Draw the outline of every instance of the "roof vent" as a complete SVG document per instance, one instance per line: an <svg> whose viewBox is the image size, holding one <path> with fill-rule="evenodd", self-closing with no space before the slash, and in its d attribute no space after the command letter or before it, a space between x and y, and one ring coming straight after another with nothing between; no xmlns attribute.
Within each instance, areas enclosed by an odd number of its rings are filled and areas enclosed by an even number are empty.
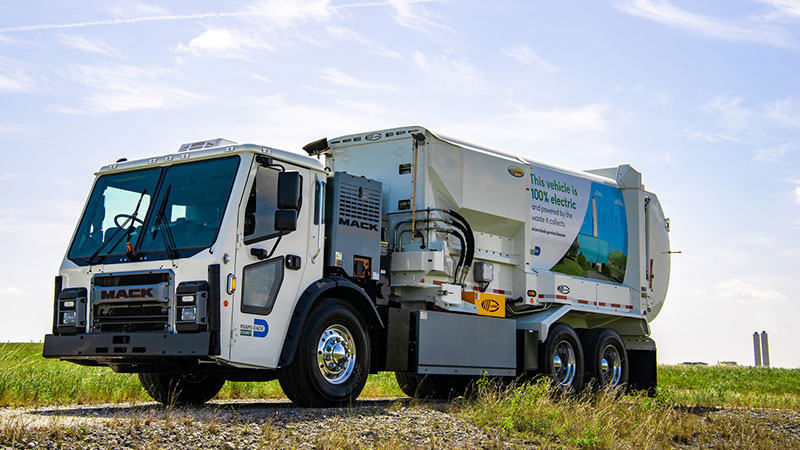
<svg viewBox="0 0 800 450"><path fill-rule="evenodd" d="M236 142L232 141L222 138L213 139L189 143L183 144L179 147L179 152L190 151L196 150L237 144Z"/></svg>

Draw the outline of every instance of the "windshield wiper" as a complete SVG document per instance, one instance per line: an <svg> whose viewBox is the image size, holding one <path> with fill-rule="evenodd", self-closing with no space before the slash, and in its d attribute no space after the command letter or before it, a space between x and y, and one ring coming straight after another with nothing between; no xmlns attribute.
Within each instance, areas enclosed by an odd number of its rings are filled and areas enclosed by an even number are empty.
<svg viewBox="0 0 800 450"><path fill-rule="evenodd" d="M112 240L115 244L111 246L112 251L118 244L120 240L113 239L123 230L124 230L129 222L133 222L137 217L140 206L143 199L147 192L146 188L141 194L136 206L132 214L130 214L123 224L111 235L109 239L102 243L100 247L87 259L87 263L90 265L94 264L95 258L97 258L100 253ZM133 230L133 224L126 231L125 235L130 236Z"/></svg>
<svg viewBox="0 0 800 450"><path fill-rule="evenodd" d="M164 219L167 203L171 189L171 184L166 190L163 198L156 215L154 228L151 234L151 238L154 239L160 228L162 228L162 240L169 259L174 259L177 255L175 242L168 223Z"/></svg>

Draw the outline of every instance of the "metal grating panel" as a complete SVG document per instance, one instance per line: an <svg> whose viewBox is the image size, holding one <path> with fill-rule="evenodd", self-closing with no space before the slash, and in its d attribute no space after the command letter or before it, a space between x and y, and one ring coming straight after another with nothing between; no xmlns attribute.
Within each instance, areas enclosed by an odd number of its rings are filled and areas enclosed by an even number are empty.
<svg viewBox="0 0 800 450"><path fill-rule="evenodd" d="M341 184L340 205L340 215L354 219L365 221L378 225L381 217L381 193L372 189L360 187L345 182Z"/></svg>

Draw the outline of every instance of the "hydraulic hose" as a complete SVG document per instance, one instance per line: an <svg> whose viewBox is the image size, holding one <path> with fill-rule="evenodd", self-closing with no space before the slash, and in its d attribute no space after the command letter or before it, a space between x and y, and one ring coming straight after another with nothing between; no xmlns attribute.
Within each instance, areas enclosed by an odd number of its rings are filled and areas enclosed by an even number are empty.
<svg viewBox="0 0 800 450"><path fill-rule="evenodd" d="M463 224L467 247L468 248L465 264L466 269L463 273L459 284L463 284L470 267L472 266L475 250L475 242L472 230L466 219L458 213L450 209L445 211Z"/></svg>

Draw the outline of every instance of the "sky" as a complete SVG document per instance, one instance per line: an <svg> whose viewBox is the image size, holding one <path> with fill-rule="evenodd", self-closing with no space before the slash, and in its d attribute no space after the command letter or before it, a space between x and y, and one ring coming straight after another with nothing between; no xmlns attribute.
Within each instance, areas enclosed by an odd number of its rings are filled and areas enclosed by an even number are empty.
<svg viewBox="0 0 800 450"><path fill-rule="evenodd" d="M40 341L51 326L53 281L98 168L121 157L135 159L175 152L182 143L218 137L296 151L311 140L412 124L558 166L588 169L630 164L642 173L645 187L657 194L671 223L672 268L666 305L651 325L660 363L733 361L753 365L752 332L767 330L773 366L800 367L795 328L800 312L800 69L800 0L611 0L566 2L346 0L116 2L7 0L0 3L0 341Z"/></svg>

